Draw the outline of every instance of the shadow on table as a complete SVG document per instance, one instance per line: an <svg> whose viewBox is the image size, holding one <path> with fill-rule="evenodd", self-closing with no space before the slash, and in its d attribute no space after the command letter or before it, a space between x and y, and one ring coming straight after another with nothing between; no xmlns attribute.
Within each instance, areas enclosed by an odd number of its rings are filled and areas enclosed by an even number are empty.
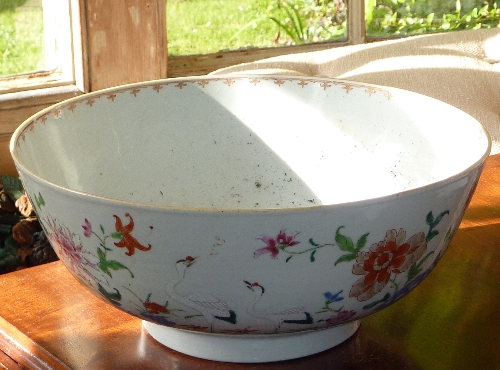
<svg viewBox="0 0 500 370"><path fill-rule="evenodd" d="M109 353L97 355L84 367L89 370L106 369L119 369L123 370L132 369L146 370L159 368L181 370L246 370L255 369L278 370L282 369L291 370L302 370L306 369L323 370L331 369L342 370L370 369L375 370L407 370L420 369L410 358L406 356L397 348L392 348L367 334L361 329L352 337L336 347L318 354L294 360L262 364L250 364L222 363L194 358L171 350L158 343L143 329L142 334L143 348L141 357L137 356L137 351L132 348L126 349L127 343L113 355Z"/></svg>

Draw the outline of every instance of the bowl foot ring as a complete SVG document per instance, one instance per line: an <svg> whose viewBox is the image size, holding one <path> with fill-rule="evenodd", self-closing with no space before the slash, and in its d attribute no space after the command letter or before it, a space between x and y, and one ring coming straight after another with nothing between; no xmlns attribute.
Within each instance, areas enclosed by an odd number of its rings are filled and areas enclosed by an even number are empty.
<svg viewBox="0 0 500 370"><path fill-rule="evenodd" d="M342 325L320 330L290 333L276 334L224 335L213 333L196 332L172 328L152 323L147 321L143 321L143 326L152 337L162 344L174 350L191 356L214 361L248 363L258 363L288 360L303 357L321 352L336 346L346 340L354 334L360 325L360 321L356 320Z"/></svg>

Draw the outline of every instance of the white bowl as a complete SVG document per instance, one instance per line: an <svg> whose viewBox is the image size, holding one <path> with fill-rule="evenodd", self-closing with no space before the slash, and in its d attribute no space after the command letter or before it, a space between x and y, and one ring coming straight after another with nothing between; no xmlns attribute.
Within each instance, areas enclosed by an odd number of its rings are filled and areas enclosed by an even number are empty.
<svg viewBox="0 0 500 370"><path fill-rule="evenodd" d="M271 76L236 76L174 79L129 85L92 93L57 104L33 116L19 127L11 140L11 152L25 186L52 245L67 268L90 289L115 306L143 319L148 332L165 345L187 354L215 360L241 362L275 361L305 356L334 346L355 333L360 319L391 304L414 288L435 266L458 227L490 149L490 139L480 124L462 111L428 97L396 89L338 80Z"/></svg>

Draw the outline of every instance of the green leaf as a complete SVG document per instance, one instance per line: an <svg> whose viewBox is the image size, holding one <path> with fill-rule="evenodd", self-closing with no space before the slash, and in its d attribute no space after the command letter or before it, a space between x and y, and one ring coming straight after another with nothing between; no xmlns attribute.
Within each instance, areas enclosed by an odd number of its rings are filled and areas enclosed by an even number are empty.
<svg viewBox="0 0 500 370"><path fill-rule="evenodd" d="M366 244L367 242L367 238L369 234L370 233L367 233L363 235L358 239L356 247L356 251L360 251Z"/></svg>
<svg viewBox="0 0 500 370"><path fill-rule="evenodd" d="M1 176L1 180L5 191L9 196L11 199L15 201L21 197L25 193L24 188L20 179L16 177L10 176Z"/></svg>
<svg viewBox="0 0 500 370"><path fill-rule="evenodd" d="M311 253L310 257L310 261L313 262L315 261L315 256L316 250L313 250Z"/></svg>
<svg viewBox="0 0 500 370"><path fill-rule="evenodd" d="M440 233L436 230L431 230L428 234L426 238L427 241L429 241L439 234Z"/></svg>
<svg viewBox="0 0 500 370"><path fill-rule="evenodd" d="M115 288L113 288L114 290L114 292L110 292L106 291L98 282L98 289L101 294L108 299L113 302L118 303L115 301L120 301L122 297L119 291Z"/></svg>
<svg viewBox="0 0 500 370"><path fill-rule="evenodd" d="M386 295L381 299L373 302L364 306L363 305L363 309L368 309L372 308L377 305L386 301L391 297L390 293L386 293Z"/></svg>
<svg viewBox="0 0 500 370"><path fill-rule="evenodd" d="M354 253L350 254L347 254L343 255L339 258L337 260L334 265L336 266L338 264L344 262L348 262L356 259L356 254Z"/></svg>
<svg viewBox="0 0 500 370"><path fill-rule="evenodd" d="M445 211L440 214L436 218L433 223L433 226L437 226L437 224L439 224L444 216L450 213L448 212L450 211Z"/></svg>
<svg viewBox="0 0 500 370"><path fill-rule="evenodd" d="M287 263L293 256L290 256L286 258L285 262Z"/></svg>
<svg viewBox="0 0 500 370"><path fill-rule="evenodd" d="M340 234L339 230L345 226L340 226L337 230L335 236L335 240L339 248L344 251L351 252L356 252L352 239L341 234Z"/></svg>
<svg viewBox="0 0 500 370"><path fill-rule="evenodd" d="M133 279L134 275L133 274L126 266L119 262L114 260L102 260L104 261L100 261L98 265L100 269L111 277L112 277L111 272L108 270L110 269L115 271L123 269L128 270L132 277Z"/></svg>
<svg viewBox="0 0 500 370"><path fill-rule="evenodd" d="M100 261L105 261L106 259L105 253L101 248L97 248L97 253Z"/></svg>
<svg viewBox="0 0 500 370"><path fill-rule="evenodd" d="M35 199L36 205L39 207L37 208L41 208L41 206L45 206L45 202L40 192L37 197L36 193L35 195Z"/></svg>
<svg viewBox="0 0 500 370"><path fill-rule="evenodd" d="M309 242L312 246L319 247L320 245L314 242L312 238L311 239L310 237Z"/></svg>
<svg viewBox="0 0 500 370"><path fill-rule="evenodd" d="M117 239L121 239L119 240L123 239L123 234L120 232L114 232L109 235L113 238Z"/></svg>
<svg viewBox="0 0 500 370"><path fill-rule="evenodd" d="M426 219L427 226L428 225L433 225L434 221L434 217L432 211L431 211L427 214Z"/></svg>
<svg viewBox="0 0 500 370"><path fill-rule="evenodd" d="M418 267L416 263L413 263L410 267L407 274L408 280L409 281L413 279L420 273L422 269Z"/></svg>

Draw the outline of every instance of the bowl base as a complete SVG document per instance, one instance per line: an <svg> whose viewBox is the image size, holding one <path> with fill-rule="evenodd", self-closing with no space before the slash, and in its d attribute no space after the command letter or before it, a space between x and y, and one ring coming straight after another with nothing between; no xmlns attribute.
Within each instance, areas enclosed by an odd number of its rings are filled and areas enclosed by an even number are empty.
<svg viewBox="0 0 500 370"><path fill-rule="evenodd" d="M143 326L155 340L174 350L191 356L214 361L246 363L258 363L280 361L303 357L321 352L336 346L346 340L354 334L360 325L360 321L356 320L342 325L320 330L278 334L227 335L189 331L167 327L143 320Z"/></svg>

